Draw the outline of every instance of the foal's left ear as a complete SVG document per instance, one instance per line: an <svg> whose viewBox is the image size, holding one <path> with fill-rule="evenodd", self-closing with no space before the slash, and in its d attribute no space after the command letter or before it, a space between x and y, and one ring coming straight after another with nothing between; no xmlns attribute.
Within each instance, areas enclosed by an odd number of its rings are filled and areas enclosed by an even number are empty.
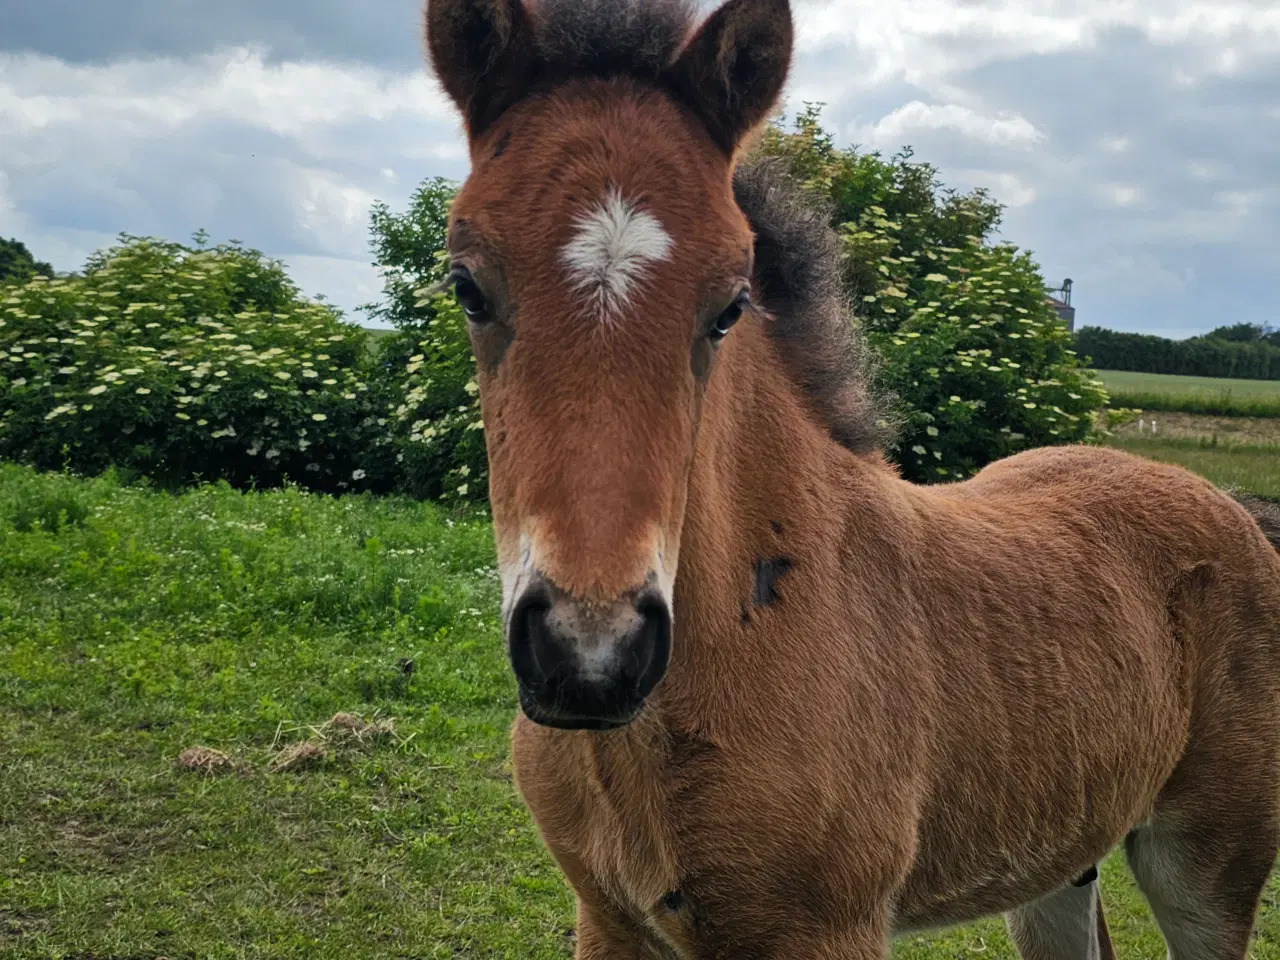
<svg viewBox="0 0 1280 960"><path fill-rule="evenodd" d="M788 0L729 0L703 24L666 74L668 80L684 101L696 110L714 139L730 155L748 133L766 118L774 108L786 80L791 60L793 28Z"/></svg>
<svg viewBox="0 0 1280 960"><path fill-rule="evenodd" d="M504 111L526 93L534 66L534 38L529 16L522 0L427 0L425 15L426 40L430 61L446 92L462 112L469 136L475 139Z"/></svg>

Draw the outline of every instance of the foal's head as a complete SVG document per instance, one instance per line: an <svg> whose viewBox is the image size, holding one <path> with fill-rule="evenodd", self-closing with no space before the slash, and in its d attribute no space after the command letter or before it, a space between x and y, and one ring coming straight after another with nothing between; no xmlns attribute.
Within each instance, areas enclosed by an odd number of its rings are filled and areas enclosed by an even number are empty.
<svg viewBox="0 0 1280 960"><path fill-rule="evenodd" d="M732 194L733 163L743 140L773 109L790 63L791 21L786 0L730 0L695 31L687 8L675 0L428 0L427 39L433 67L465 120L473 167L454 204L449 239L454 290L469 319L490 463L490 494L503 582L506 640L525 713L539 724L603 730L630 722L666 672L671 640L671 607L688 481L703 396L730 328L751 308L752 233Z"/></svg>

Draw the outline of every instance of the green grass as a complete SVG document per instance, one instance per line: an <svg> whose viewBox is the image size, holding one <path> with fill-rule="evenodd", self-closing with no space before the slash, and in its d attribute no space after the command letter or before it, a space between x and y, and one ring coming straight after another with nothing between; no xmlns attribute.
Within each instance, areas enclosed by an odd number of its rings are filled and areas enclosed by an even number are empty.
<svg viewBox="0 0 1280 960"><path fill-rule="evenodd" d="M1227 416L1280 417L1280 380L1242 380L1140 373L1121 371L1097 371L1111 396L1112 406L1161 411L1170 411Z"/></svg>
<svg viewBox="0 0 1280 960"><path fill-rule="evenodd" d="M401 500L327 499L291 491L242 495L217 487L172 496L0 467L0 957L63 957L565 957L570 901L512 789L505 759L514 692L500 648L490 530L483 521L453 520L433 508ZM344 745L328 730L330 757L312 770L272 774L271 758L340 711L395 718L395 736ZM239 769L211 777L178 769L180 751L198 743L229 753Z"/></svg>
<svg viewBox="0 0 1280 960"><path fill-rule="evenodd" d="M215 487L172 495L0 466L0 956L8 958L450 958L565 958L571 956L572 901L511 786L506 737L516 702L496 620L498 596L488 524L401 499L323 498L290 490L243 495ZM1153 928L1120 858L1106 863L1102 879L1121 957L1163 957ZM894 948L898 960L1014 957L998 920L906 940ZM340 710L394 722L394 734L355 740L324 724ZM193 744L227 752L234 767L212 776L182 768L175 759ZM283 749L308 740L324 746L328 757L310 767L273 773L270 762ZM1254 957L1280 960L1280 918L1271 887Z"/></svg>

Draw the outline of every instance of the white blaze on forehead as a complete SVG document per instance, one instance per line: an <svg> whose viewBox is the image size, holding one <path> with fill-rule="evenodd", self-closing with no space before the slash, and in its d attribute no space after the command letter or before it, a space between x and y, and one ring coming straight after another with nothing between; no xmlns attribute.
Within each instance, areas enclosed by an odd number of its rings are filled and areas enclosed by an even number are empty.
<svg viewBox="0 0 1280 960"><path fill-rule="evenodd" d="M615 187L602 204L593 211L577 218L577 235L562 249L562 258L568 269L570 281L577 290L588 294L605 318L625 308L636 286L643 277L651 263L667 259L673 241L657 218L623 199Z"/></svg>

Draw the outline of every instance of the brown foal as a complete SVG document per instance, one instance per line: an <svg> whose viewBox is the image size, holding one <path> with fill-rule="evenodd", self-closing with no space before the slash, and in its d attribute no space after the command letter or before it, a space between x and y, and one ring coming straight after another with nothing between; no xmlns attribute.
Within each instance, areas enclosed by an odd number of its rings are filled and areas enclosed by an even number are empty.
<svg viewBox="0 0 1280 960"><path fill-rule="evenodd" d="M884 957L890 937L1001 912L1026 960L1091 960L1111 955L1092 866L1121 841L1175 960L1242 960L1277 848L1280 793L1280 557L1247 509L1193 474L1101 448L1056 447L1016 455L961 483L924 488L905 483L878 451L883 440L859 342L840 298L838 253L824 220L773 167L742 158L750 136L775 108L791 59L792 21L786 0L730 0L699 25L679 0L428 0L426 37L434 70L464 118L473 166L451 212L451 282L467 316L477 362L507 643L522 705L512 735L518 788L578 900L578 958L861 960Z"/></svg>

